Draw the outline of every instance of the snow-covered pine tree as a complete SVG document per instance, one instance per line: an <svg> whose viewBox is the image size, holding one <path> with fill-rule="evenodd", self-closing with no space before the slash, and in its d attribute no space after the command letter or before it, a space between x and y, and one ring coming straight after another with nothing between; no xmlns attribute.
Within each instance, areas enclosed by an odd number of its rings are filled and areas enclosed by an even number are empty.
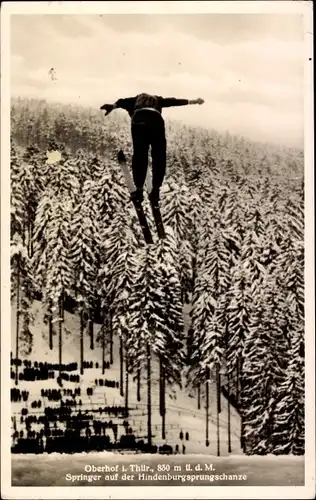
<svg viewBox="0 0 316 500"><path fill-rule="evenodd" d="M113 221L115 217L121 217L126 211L126 206L128 202L128 192L123 182L122 178L117 171L114 166L104 162L101 159L97 158L90 166L92 172L95 180L95 187L94 194L98 210L98 216L97 220L101 233L108 230L111 232L115 227Z"/></svg>
<svg viewBox="0 0 316 500"><path fill-rule="evenodd" d="M297 324L300 320L296 321L294 327L297 331L291 335L290 348L288 354L289 361L284 380L280 386L278 392L278 400L275 409L273 435L272 433L273 453L278 454L289 454L300 455L305 453L305 414L304 409L305 405L304 396L304 359L302 355L302 344L301 325Z"/></svg>
<svg viewBox="0 0 316 500"><path fill-rule="evenodd" d="M120 336L122 332L121 327L125 333L124 321L124 317L121 313L122 308L126 307L124 296L126 295L124 288L124 280L129 279L129 259L127 265L127 274L120 274L125 265L123 257L127 255L132 257L133 251L131 247L135 246L133 235L129 227L127 217L125 211L117 211L113 216L112 220L105 226L101 232L101 239L99 264L98 285L98 292L104 325L101 332L104 336L100 339L104 347L108 346L112 350L113 343L114 321L116 321L115 326L115 330ZM117 307L119 311L119 316L115 315ZM117 317L121 322L117 323ZM119 303L122 305L118 308Z"/></svg>
<svg viewBox="0 0 316 500"><path fill-rule="evenodd" d="M136 247L138 241L142 240L141 230L137 218L129 201L129 194L124 182L122 174L116 165L104 165L103 176L99 175L99 179L96 184L97 190L95 194L99 208L98 223L100 229L102 242L99 263L100 270L99 275L99 290L104 318L107 314L111 320L105 320L110 327L102 331L110 335L110 345L113 333L112 320L114 321L114 311L116 306L114 302L117 296L117 282L120 278L120 262L122 262L122 255L129 251L129 247ZM132 363L128 362L128 365L132 371ZM100 165L97 171L101 173ZM127 353L127 346L124 347ZM105 338L103 343L107 343ZM116 331L118 332L116 323Z"/></svg>
<svg viewBox="0 0 316 500"><path fill-rule="evenodd" d="M34 319L31 310L34 292L33 285L32 270L30 260L27 252L27 248L23 245L20 235L15 233L11 242L11 254L10 258L11 270L11 300L15 299L16 305L16 314L15 323L16 333L15 358L19 359L20 353L29 354L32 352L33 338L31 327ZM18 373L18 363L16 363L15 384L17 385L19 380Z"/></svg>
<svg viewBox="0 0 316 500"><path fill-rule="evenodd" d="M195 255L197 251L199 243L199 227L203 212L202 201L197 191L197 190L192 189L189 196L190 197L189 202L189 208L191 215L191 219L192 223L189 228L189 239L191 243L192 248L193 260L193 279L194 281L195 261Z"/></svg>
<svg viewBox="0 0 316 500"><path fill-rule="evenodd" d="M195 283L192 306L192 327L194 334L192 360L194 368L197 362L200 367L197 372L198 379L205 381L205 375L208 369L218 371L222 364L222 359L226 326L227 293L230 281L230 254L226 244L220 215L225 198L225 192L216 199L217 208L211 216L205 212L201 234L201 247L198 252L197 259L197 275Z"/></svg>
<svg viewBox="0 0 316 500"><path fill-rule="evenodd" d="M160 330L163 336L160 341L158 336L155 336L155 341L153 347L153 352L159 356L164 372L164 381L171 386L176 385L181 386L181 373L183 368L184 358L184 331L182 300L180 276L178 270L177 259L178 255L173 231L168 227L166 230L166 238L158 243L155 254L155 259L157 263L157 267L152 272L156 272L157 282L157 325L159 316L161 323Z"/></svg>
<svg viewBox="0 0 316 500"><path fill-rule="evenodd" d="M255 298L251 308L248 331L245 340L243 358L243 367L241 391L241 401L243 424L245 451L250 454L266 454L273 452L273 434L275 410L281 385L284 381L286 365L288 346L282 327L279 323L279 316L277 304L278 298L273 281L266 279L261 295Z"/></svg>
<svg viewBox="0 0 316 500"><path fill-rule="evenodd" d="M30 257L33 251L32 242L33 228L37 204L42 191L41 177L38 173L38 149L29 146L23 156L17 154L16 148L12 145L11 150L11 231L18 231L21 236L23 245L26 245Z"/></svg>
<svg viewBox="0 0 316 500"><path fill-rule="evenodd" d="M32 336L31 327L33 320L33 316L31 312L31 308L34 297L34 290L30 256L32 249L31 239L34 219L34 211L39 193L35 193L36 189L39 185L34 178L32 166L29 169L25 162L29 157L27 156L23 159L16 147L12 143L10 162L11 170L10 174L11 192L11 298L16 298L16 357L18 358L20 352L30 353L32 349ZM16 383L18 383L18 367L16 364ZM27 153L31 155L31 148Z"/></svg>
<svg viewBox="0 0 316 500"><path fill-rule="evenodd" d="M89 154L88 156L87 163L87 167L88 177L86 178L89 178L95 182L99 182L102 178L103 174L108 170L102 158L98 156L93 154Z"/></svg>
<svg viewBox="0 0 316 500"><path fill-rule="evenodd" d="M125 252L116 252L108 254L114 256L113 263L117 261L117 265L114 269L108 282L111 287L105 289L105 298L104 303L109 303L113 314L113 323L119 335L124 335L124 349L129 371L136 373L143 366L147 366L147 410L148 420L147 424L148 444L151 446L151 346L154 336L152 315L154 308L152 297L153 291L153 284L148 280L147 273L153 263L152 255L147 255L145 249L138 249L132 245L127 245L127 238ZM106 248L112 248L109 240ZM115 293L118 284L118 294Z"/></svg>
<svg viewBox="0 0 316 500"><path fill-rule="evenodd" d="M201 382L206 380L208 371L208 367L202 366L200 362L203 337L202 334L203 327L214 309L216 304L211 294L211 285L209 277L206 273L202 272L204 260L207 252L207 248L210 244L211 230L209 219L205 216L201 221L200 232L200 245L196 257L196 266L197 270L194 285L192 301L190 335L190 341L188 374L188 382L194 387L199 388Z"/></svg>
<svg viewBox="0 0 316 500"><path fill-rule="evenodd" d="M62 335L63 309L64 299L66 294L70 295L71 285L72 281L71 264L69 257L70 227L73 207L72 200L66 199L62 196L55 196L52 202L53 215L52 219L52 223L48 225L46 234L47 238L47 255L50 257L46 264L46 287L44 297L44 301L50 306L56 321L59 321L59 363L61 366L62 360Z"/></svg>
<svg viewBox="0 0 316 500"><path fill-rule="evenodd" d="M89 157L83 150L79 149L73 157L74 166L76 170L76 176L78 180L79 185L79 189L77 192L78 200L80 203L80 198L82 193L85 182L95 180L91 175Z"/></svg>
<svg viewBox="0 0 316 500"><path fill-rule="evenodd" d="M123 185L114 167L100 157L93 155L89 155L88 162L88 167L91 177L94 181L94 197L97 209L96 212L96 223L100 236L101 245L96 249L97 265L99 269L99 273L97 289L98 290L96 304L99 316L103 316L104 324L99 333L98 340L100 340L103 347L104 355L108 346L107 339L109 336L110 358L113 361L113 340L112 317L109 307L112 299L109 297L106 298L108 285L111 281L111 274L116 256L116 252L120 253L120 236L126 232L125 204L126 194Z"/></svg>
<svg viewBox="0 0 316 500"><path fill-rule="evenodd" d="M47 242L47 229L52 223L53 216L52 191L47 188L40 200L37 208L34 226L33 243L33 249L32 266L34 277L34 286L38 295L41 296L46 286L47 261L49 258L47 254L48 249ZM46 311L44 315L44 323L49 325L49 346L52 351L53 347L53 335L54 331L53 326L53 314L51 301L48 301L45 305L46 307Z"/></svg>
<svg viewBox="0 0 316 500"><path fill-rule="evenodd" d="M160 310L159 314L164 324L164 328L162 342L153 346L153 350L159 358L160 372L159 371L160 412L162 419L162 438L165 439L166 426L166 393L171 387L174 391L176 386L181 387L181 375L184 364L184 336L183 332L184 328L183 318L181 285L177 262L177 251L173 232L169 226L166 230L166 239L158 243L156 257L159 266L157 272L160 276L160 285L161 289L160 304Z"/></svg>
<svg viewBox="0 0 316 500"><path fill-rule="evenodd" d="M144 249L139 249L136 260L138 267L136 278L134 276L134 285L131 289L131 294L129 298L129 333L126 342L126 348L129 355L129 362L131 370L136 371L146 363L147 357L147 347L153 345L154 341L158 342L161 337L161 333L156 323L158 311L157 308L157 298L159 304L159 277L157 273L157 263L154 256L153 249L144 247ZM158 326L163 322L158 317ZM154 338L157 334L157 339Z"/></svg>
<svg viewBox="0 0 316 500"><path fill-rule="evenodd" d="M137 248L133 245L131 240L127 240L124 248L117 254L116 259L112 264L113 270L107 293L112 298L110 306L113 320L113 333L117 335L120 340L121 358L121 365L123 369L123 351L125 351L125 364L128 371L125 375L126 381L130 371L132 371L135 360L130 357L129 345L128 340L130 334L131 308L133 297L133 293L135 282L138 278L138 257ZM123 376L121 372L121 380Z"/></svg>
<svg viewBox="0 0 316 500"><path fill-rule="evenodd" d="M246 297L250 297L253 302L257 295L261 297L263 284L265 279L267 270L261 262L265 246L266 230L266 225L263 214L263 211L259 204L256 203L256 191L250 189L249 193L253 199L252 203L249 202L244 213L244 220L242 224L242 234L240 258L242 285L245 287L243 293L243 299L247 300ZM242 356L237 362L237 366L236 388L239 388L241 382L239 379L242 375L243 369L242 367L243 359ZM247 311L245 308L244 313L247 318ZM247 309L247 301L243 303Z"/></svg>
<svg viewBox="0 0 316 500"><path fill-rule="evenodd" d="M172 177L168 177L166 184L166 191L164 194L164 202L162 206L162 214L165 227L169 226L173 230L178 253L178 270L180 275L182 290L182 298L183 302L189 302L190 294L192 290L193 274L193 252L191 240L191 236L195 226L191 211L190 200L190 192L184 183L180 185L178 179L177 181Z"/></svg>
<svg viewBox="0 0 316 500"><path fill-rule="evenodd" d="M228 312L228 325L227 338L226 361L227 377L231 392L236 395L237 402L239 401L240 391L240 371L244 345L245 336L247 331L249 318L249 309L251 302L251 296L247 284L248 282L246 277L247 271L244 267L243 261L239 261L232 269L232 279L230 288L228 294L229 299ZM232 384L236 384L234 390Z"/></svg>
<svg viewBox="0 0 316 500"><path fill-rule="evenodd" d="M78 198L73 210L70 230L71 238L69 246L69 261L73 275L73 297L77 303L80 319L80 349L81 357L80 370L83 374L83 365L84 357L83 353L84 339L84 334L87 324L92 322L97 275L98 271L97 266L97 258L100 245L100 237L96 221L97 209L94 197L93 181L85 181L79 192ZM90 346L94 338L90 338Z"/></svg>
<svg viewBox="0 0 316 500"><path fill-rule="evenodd" d="M304 355L305 298L304 293L304 242L299 238L300 234L292 231L292 235L284 240L281 246L282 251L276 260L275 267L275 278L279 295L284 300L283 315L283 333L288 343L288 365L283 382L279 389L279 397L275 412L275 424L273 436L274 453L289 453L300 454L304 453L304 423L305 394L304 387L305 382ZM299 227L299 216L294 226Z"/></svg>
<svg viewBox="0 0 316 500"><path fill-rule="evenodd" d="M19 235L22 241L25 240L24 230L25 226L24 222L25 214L25 201L23 188L20 182L20 174L22 163L21 156L17 148L14 143L11 144L10 161L10 207L11 221L10 225L11 239L17 234Z"/></svg>
<svg viewBox="0 0 316 500"><path fill-rule="evenodd" d="M238 173L236 165L227 164L225 168L225 184L219 189L218 208L218 213L220 213L219 226L224 249L222 261L224 265L226 279L223 283L221 289L219 316L219 323L222 327L224 355L224 384L227 392L228 416L228 451L231 452L231 432L230 397L235 391L233 386L234 378L237 383L236 392L239 393L238 385L240 366L240 361L243 349L243 335L245 315L245 307L244 282L241 255L241 248L244 231L244 215L240 195L244 182L238 181ZM221 373L218 369L216 376L217 388L218 414L221 410ZM221 447L218 441L218 454Z"/></svg>
<svg viewBox="0 0 316 500"><path fill-rule="evenodd" d="M304 238L305 216L304 211L305 207L304 202L304 190L299 187L297 194L289 199L286 206L287 212L287 221L292 238L300 242L303 242Z"/></svg>
<svg viewBox="0 0 316 500"><path fill-rule="evenodd" d="M245 233L246 233L245 216L243 206L244 199L240 196L240 191L243 187L237 185L231 190L226 200L225 212L223 218L225 225L225 236L226 244L230 249L230 282L227 292L227 317L226 344L227 348L225 353L226 363L227 382L229 385L229 393L235 394L237 401L239 401L240 388L239 387L245 331L246 331L249 312L248 310L251 299L249 272L249 266L245 260L247 257L247 247L244 243Z"/></svg>
<svg viewBox="0 0 316 500"><path fill-rule="evenodd" d="M113 327L116 334L124 339L128 335L129 331L129 316L128 316L130 308L134 286L137 281L139 269L138 256L139 252L130 240L126 240L124 247L122 246L119 252L115 253L115 258L111 263L112 268L113 270L107 291L108 296L111 297L111 308L113 315Z"/></svg>
<svg viewBox="0 0 316 500"><path fill-rule="evenodd" d="M43 301L48 310L55 318L49 318L54 322L59 322L59 363L62 364L62 335L63 307L65 294L70 294L71 284L71 264L69 258L70 227L74 203L79 187L78 181L75 174L76 170L75 165L67 154L63 154L60 161L51 165L50 177L37 209L34 232L34 246L33 269L38 288L43 287Z"/></svg>
<svg viewBox="0 0 316 500"><path fill-rule="evenodd" d="M176 268L176 251L172 231L167 228L167 239L156 246L137 249L134 259L134 264L129 278L130 282L127 287L126 276L122 294L118 297L121 304L117 310L122 309L120 323L124 320L125 337L125 348L130 370L137 375L142 365L147 364L147 405L151 406L151 358L156 358L161 362L161 376L164 383L160 385L161 391L161 402L165 400L166 385L176 383L181 385L181 372L183 361L181 354L183 324L180 281ZM161 404L161 410L163 421L165 420L165 405ZM129 260L125 255L121 262ZM146 358L150 351L150 358Z"/></svg>
<svg viewBox="0 0 316 500"><path fill-rule="evenodd" d="M169 177L165 186L164 203L162 208L165 225L171 227L174 232L177 245L184 240L189 239L190 229L192 225L190 217L189 191L185 184L179 185L178 180Z"/></svg>

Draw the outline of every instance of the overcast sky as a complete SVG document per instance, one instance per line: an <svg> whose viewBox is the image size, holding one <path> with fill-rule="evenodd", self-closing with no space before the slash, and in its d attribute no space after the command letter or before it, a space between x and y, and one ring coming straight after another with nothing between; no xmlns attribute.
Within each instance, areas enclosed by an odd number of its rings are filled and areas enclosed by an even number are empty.
<svg viewBox="0 0 316 500"><path fill-rule="evenodd" d="M98 107L103 103L145 92L158 94L168 97L194 98L201 97L206 101L204 105L167 109L164 113L164 117L245 135L255 140L270 141L301 147L303 140L303 25L301 15L244 14L164 15L88 15L13 15L11 26L11 96L28 96L63 102L71 102ZM55 80L50 75L50 68L54 68Z"/></svg>

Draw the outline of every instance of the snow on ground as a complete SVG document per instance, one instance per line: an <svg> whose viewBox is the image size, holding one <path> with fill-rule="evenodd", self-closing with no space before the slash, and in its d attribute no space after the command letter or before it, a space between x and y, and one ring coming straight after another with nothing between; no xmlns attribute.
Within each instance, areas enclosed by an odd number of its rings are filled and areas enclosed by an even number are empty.
<svg viewBox="0 0 316 500"><path fill-rule="evenodd" d="M186 447L186 455L155 455L112 452L72 454L12 455L12 486L105 486L189 485L194 486L209 485L272 486L302 486L304 482L304 457L248 456L241 455L240 442L240 421L237 412L231 407L231 436L232 454L228 455L227 428L227 403L224 397L221 398L222 410L219 417L220 427L220 457L217 457L216 412L216 384L210 384L209 436L210 446L205 447L205 410L202 396L200 411L197 407L196 393L193 398L185 391L172 387L166 400L167 405L166 426L167 435L164 441L161 436L161 419L158 409L158 363L153 361L152 372L152 421L153 443L159 445L165 442L173 446L178 444L181 452L183 443L179 438L179 431L189 432L189 441L183 441ZM120 396L119 389L95 386L94 378L100 378L119 381L119 341L114 338L114 364L102 375L100 368L86 369L80 380L84 409L109 405L124 405L124 398ZM50 351L48 345L48 326L43 324L41 306L39 302L34 305L35 320L34 332L34 350L27 359L53 363L58 363L57 336L54 337L54 350ZM130 376L129 387L129 405L131 409L129 423L138 438L147 438L146 374L144 369L141 381L141 401L137 401L136 385ZM63 339L63 363L79 362L79 329L78 318L65 312L65 331ZM41 398L41 388L58 388L55 380L32 382L19 381L18 389L31 391L28 403L12 403L12 415L18 415L23 406L28 406L29 412L40 411L31 409L31 401L41 399L44 404L51 406L59 405ZM102 353L99 343L93 351L89 347L89 338L85 337L84 360L98 362L101 367ZM85 470L86 465L97 467L118 467L118 475L113 471L96 472ZM15 311L13 306L12 311L12 333L11 350L15 353ZM139 471L133 470L130 464L147 465L149 469ZM79 385L64 381L63 389L73 389ZM94 393L91 398L86 395L86 387L94 387ZM127 470L128 476L123 476L123 464ZM100 326L95 324L95 339ZM163 466L165 470L158 471L158 465ZM192 470L187 470L187 464L191 465ZM206 469L213 463L213 470ZM194 470L199 464L201 470ZM146 474L150 474L154 479L149 478ZM105 360L109 361L108 353Z"/></svg>
<svg viewBox="0 0 316 500"><path fill-rule="evenodd" d="M169 456L142 454L131 455L101 452L103 453L75 454L70 457L66 455L52 454L20 456L13 456L12 463L12 486L151 486L178 486L182 485L197 486L304 486L304 457L284 456L246 456L234 455L223 457L217 457L210 455L173 455ZM159 471L159 466L165 470Z"/></svg>
<svg viewBox="0 0 316 500"><path fill-rule="evenodd" d="M197 397L191 398L187 392L174 387L170 389L169 394L166 399L166 439L162 440L161 433L162 424L158 408L159 401L158 362L152 361L152 423L153 443L159 445L167 443L173 446L177 444L182 448L182 443L179 437L180 431L189 432L189 441L184 441L187 453L217 453L216 404L216 389L215 384L210 383L209 434L210 447L205 447L205 409L202 397L201 400L201 409L197 409ZM109 405L124 406L124 397L120 396L119 389L95 386L95 379L100 378L119 381L119 344L118 339L114 337L114 364L102 375L100 368L86 369L80 381L82 405L84 409ZM37 302L34 306L35 323L32 329L34 336L34 346L31 355L27 359L53 363L58 363L58 338L54 336L54 350L50 350L48 344L48 326L43 323L41 303ZM130 376L129 387L129 405L131 409L129 423L137 437L146 440L147 430L147 390L145 369L141 381L141 402L136 399L137 391L136 384ZM65 363L78 362L80 358L79 323L77 316L65 312L62 361ZM28 406L29 414L40 410L31 410L30 403L34 400L42 400L42 407L59 405L41 398L41 389L52 388L58 388L55 380L31 382L19 381L18 389L31 391L28 403L12 403L12 415L18 415L23 406ZM228 455L227 424L227 400L222 396L222 410L219 417L220 429L220 449L221 455ZM237 412L231 406L231 444L232 452L236 454L241 453L240 444L240 421ZM102 363L102 349L97 342L94 351L89 348L89 337L86 335L84 349L84 360ZM13 306L11 318L12 322L11 331L11 351L15 353L15 309ZM73 389L79 385L71 382L63 382L63 389ZM86 395L86 387L94 387L94 393L91 398ZM95 325L95 339L101 325ZM118 434L125 432L122 425ZM13 380L11 386L15 387ZM105 359L109 360L108 354ZM111 417L113 423L115 419Z"/></svg>

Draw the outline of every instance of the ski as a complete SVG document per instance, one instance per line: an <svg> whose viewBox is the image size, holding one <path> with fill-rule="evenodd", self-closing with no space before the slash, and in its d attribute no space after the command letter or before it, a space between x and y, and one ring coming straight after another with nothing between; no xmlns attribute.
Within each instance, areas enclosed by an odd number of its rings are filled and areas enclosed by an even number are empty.
<svg viewBox="0 0 316 500"><path fill-rule="evenodd" d="M144 238L147 244L154 244L153 239L151 233L146 217L142 204L138 201L134 200L132 200L135 207L136 211L142 230Z"/></svg>
<svg viewBox="0 0 316 500"><path fill-rule="evenodd" d="M143 234L146 244L153 244L153 240L149 226L146 217L142 204L139 200L133 198L132 196L136 189L135 185L127 165L125 155L121 149L118 154L118 161L122 169L123 174L128 188L131 195L131 199L134 205Z"/></svg>
<svg viewBox="0 0 316 500"><path fill-rule="evenodd" d="M159 204L155 204L151 202L150 196L149 196L152 213L154 218L158 235L160 239L164 239L166 235L165 234L162 218L160 210ZM150 171L148 168L146 179L146 188L148 193L150 194L152 190L152 180Z"/></svg>
<svg viewBox="0 0 316 500"><path fill-rule="evenodd" d="M163 224L162 218L160 210L159 204L157 205L151 202L150 201L153 216L155 221L156 226L158 235L160 239L164 239L166 237Z"/></svg>

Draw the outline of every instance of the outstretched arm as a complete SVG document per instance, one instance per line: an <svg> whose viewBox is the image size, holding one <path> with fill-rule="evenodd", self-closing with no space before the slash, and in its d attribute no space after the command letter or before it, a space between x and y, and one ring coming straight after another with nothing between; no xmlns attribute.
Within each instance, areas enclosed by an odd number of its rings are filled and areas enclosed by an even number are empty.
<svg viewBox="0 0 316 500"><path fill-rule="evenodd" d="M105 116L106 116L116 108L115 103L113 104L105 104L100 107L100 109L105 111Z"/></svg>
<svg viewBox="0 0 316 500"><path fill-rule="evenodd" d="M106 111L105 116L107 115L115 109L118 108L124 109L129 112L134 108L136 98L134 97L129 97L131 98L119 99L114 103L112 104L104 104L100 109Z"/></svg>
<svg viewBox="0 0 316 500"><path fill-rule="evenodd" d="M185 99L167 98L160 98L160 103L161 107L168 107L179 106L195 104L203 104L204 100L200 98L192 100Z"/></svg>

